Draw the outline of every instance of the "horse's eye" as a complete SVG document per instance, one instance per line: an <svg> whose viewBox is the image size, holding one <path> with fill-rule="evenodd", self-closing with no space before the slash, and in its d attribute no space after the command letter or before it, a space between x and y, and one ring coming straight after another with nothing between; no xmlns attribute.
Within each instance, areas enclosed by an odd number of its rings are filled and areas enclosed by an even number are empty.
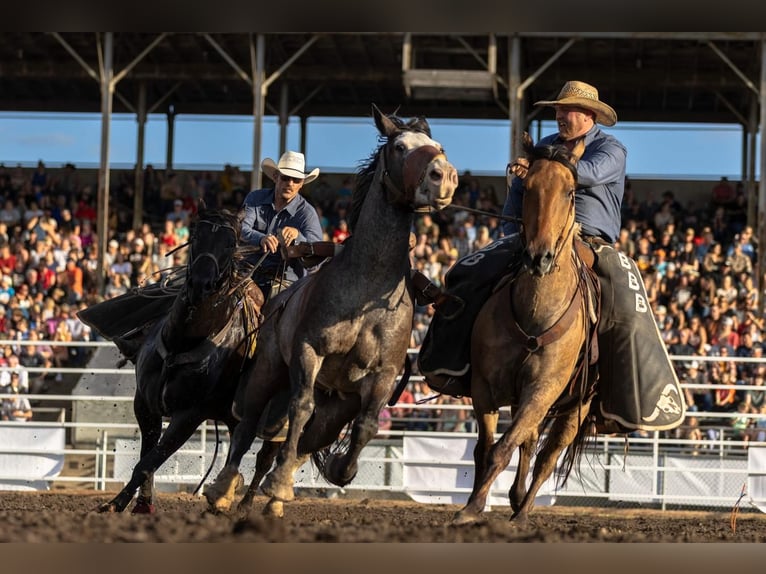
<svg viewBox="0 0 766 574"><path fill-rule="evenodd" d="M401 142L397 142L395 145L395 150L399 152L403 152L406 150L406 146L402 143Z"/></svg>

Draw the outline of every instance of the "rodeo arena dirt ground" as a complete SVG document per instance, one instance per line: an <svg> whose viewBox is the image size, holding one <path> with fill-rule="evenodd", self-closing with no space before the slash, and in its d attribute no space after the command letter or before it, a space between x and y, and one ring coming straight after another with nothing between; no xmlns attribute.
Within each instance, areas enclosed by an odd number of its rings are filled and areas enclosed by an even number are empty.
<svg viewBox="0 0 766 574"><path fill-rule="evenodd" d="M486 521L481 525L453 527L449 521L460 506L439 504L433 505L400 500L383 500L360 497L327 499L310 496L298 496L295 501L286 504L283 519L263 517L260 512L268 499L256 496L254 508L247 517L209 513L204 497L185 493L159 493L156 504L156 513L152 515L131 515L128 508L123 514L99 514L95 509L110 498L109 493L87 491L10 492L0 494L0 541L29 543L200 542L380 543L385 542L420 543L443 542L457 543L510 542L609 542L613 543L672 542L694 543L717 542L766 542L766 514L750 512L715 512L644 509L560 507L537 507L532 511L528 529L518 529L509 520L509 507L496 507L485 513Z"/></svg>

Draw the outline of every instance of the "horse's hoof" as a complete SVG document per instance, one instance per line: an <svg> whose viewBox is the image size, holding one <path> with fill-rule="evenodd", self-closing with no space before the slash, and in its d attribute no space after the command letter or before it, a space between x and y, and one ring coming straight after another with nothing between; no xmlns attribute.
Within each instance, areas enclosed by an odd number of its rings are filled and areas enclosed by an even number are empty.
<svg viewBox="0 0 766 574"><path fill-rule="evenodd" d="M155 514L156 510L154 505L150 503L144 502L137 502L134 507L131 513L134 514Z"/></svg>
<svg viewBox="0 0 766 574"><path fill-rule="evenodd" d="M268 496L275 499L288 502L294 500L294 490L292 484L286 486L273 478L274 474L270 474L266 478L261 488L264 493Z"/></svg>
<svg viewBox="0 0 766 574"><path fill-rule="evenodd" d="M347 467L343 457L333 453L328 456L325 467L326 469L326 478L333 484L337 486L343 487L350 483L355 478L357 471L356 464L351 467ZM353 469L353 472L349 472Z"/></svg>
<svg viewBox="0 0 766 574"><path fill-rule="evenodd" d="M272 498L267 504L264 508L263 515L272 517L277 518L283 518L284 514L284 505L283 501Z"/></svg>
<svg viewBox="0 0 766 574"><path fill-rule="evenodd" d="M207 500L210 511L218 513L230 511L231 506L237 489L241 488L244 483L244 478L238 471L237 473L230 476L219 476L213 485L205 489L203 494Z"/></svg>
<svg viewBox="0 0 766 574"><path fill-rule="evenodd" d="M100 505L96 510L100 513L114 513L118 512L118 511L115 505L111 502L107 502Z"/></svg>
<svg viewBox="0 0 766 574"><path fill-rule="evenodd" d="M482 522L484 520L481 516L474 513L463 510L456 512L451 523L452 525L459 526L475 524Z"/></svg>

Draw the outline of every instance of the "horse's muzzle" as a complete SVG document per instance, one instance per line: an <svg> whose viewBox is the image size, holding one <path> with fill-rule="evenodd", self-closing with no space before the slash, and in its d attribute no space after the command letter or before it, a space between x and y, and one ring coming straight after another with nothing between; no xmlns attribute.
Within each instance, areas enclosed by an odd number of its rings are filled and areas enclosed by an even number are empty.
<svg viewBox="0 0 766 574"><path fill-rule="evenodd" d="M548 274L554 269L555 256L554 251L546 250L541 253L531 253L529 249L525 249L522 254L522 261L525 268L533 274L541 277Z"/></svg>

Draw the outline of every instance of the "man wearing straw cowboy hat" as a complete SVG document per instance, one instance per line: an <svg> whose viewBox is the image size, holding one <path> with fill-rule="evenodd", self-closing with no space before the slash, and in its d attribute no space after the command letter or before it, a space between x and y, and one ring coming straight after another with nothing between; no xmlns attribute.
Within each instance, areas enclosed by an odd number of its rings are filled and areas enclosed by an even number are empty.
<svg viewBox="0 0 766 574"><path fill-rule="evenodd" d="M274 188L253 190L244 198L243 207L245 213L240 238L248 244L261 247L265 257L252 276L267 300L271 293L272 283L277 279L279 288L284 288L304 275L306 271L299 259L284 260L280 252L280 240L287 246L300 242L314 242L322 240L322 230L319 218L314 208L300 193L303 186L316 179L320 173L318 167L306 174L304 154L287 150L280 158L278 164L269 158L264 159L261 165L263 172L274 181Z"/></svg>
<svg viewBox="0 0 766 574"><path fill-rule="evenodd" d="M633 260L613 248L621 227L621 209L626 171L626 147L614 137L602 131L597 124L612 126L618 121L614 108L600 100L597 88L580 81L569 81L562 88L556 100L535 102L536 106L554 107L558 132L541 139L537 145L563 145L570 149L583 139L585 150L577 164L576 219L581 226L581 238L590 244L595 253L594 269L600 278L602 295L599 340L600 413L604 420L604 428L618 430L664 430L676 427L683 421L685 408L679 383L654 319L639 270ZM447 276L448 294L466 293L466 312L462 327L469 330L480 305L472 307L468 301L470 294L478 293L477 282L490 288L494 285L493 269L509 267L508 260L515 261L521 254L518 222L509 220L503 223L504 245L489 245L484 257L469 256L458 262ZM446 393L465 386L470 374L470 358L452 361L451 365L440 365L441 358L427 335L421 350L420 370L434 389L442 382ZM520 218L523 196L523 181L530 163L522 156L508 166L509 191L502 215ZM446 340L458 322L438 318L438 311L431 326L433 339Z"/></svg>

